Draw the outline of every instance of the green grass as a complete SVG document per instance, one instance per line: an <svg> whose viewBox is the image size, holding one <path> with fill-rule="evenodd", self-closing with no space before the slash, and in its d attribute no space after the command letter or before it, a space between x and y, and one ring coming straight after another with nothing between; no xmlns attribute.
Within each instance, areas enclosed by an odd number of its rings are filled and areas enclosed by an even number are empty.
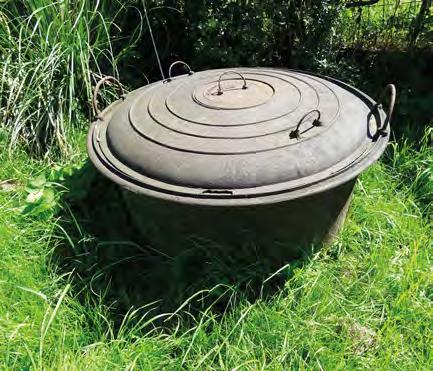
<svg viewBox="0 0 433 371"><path fill-rule="evenodd" d="M117 65L133 48L140 30L140 24L137 25L137 32L131 31L127 38L122 38L122 49L116 52L121 33L117 22L121 22L128 9L127 3L116 1L75 1L28 0L24 1L0 1L0 125L8 134L11 147L25 143L32 152L44 155L57 153L66 154L70 153L67 138L75 128L87 123L92 110L90 105L93 85L105 74L117 75Z"/></svg>
<svg viewBox="0 0 433 371"><path fill-rule="evenodd" d="M86 157L81 133L72 142L75 155L58 163L30 159L17 149L12 158L6 154L7 140L2 138L0 156L0 254L0 367L7 369L255 369L407 369L430 369L433 362L433 237L431 220L433 159L430 128L422 141L416 150L404 141L389 147L386 161L376 164L362 175L357 185L353 202L343 233L337 242L304 260L289 263L274 276L258 269L264 262L231 261L227 258L206 256L211 263L213 279L204 277L184 286L179 282L188 278L179 271L183 266L175 259L162 266L173 279L172 285L182 288L177 299L187 301L176 311L164 311L174 297L156 289L161 282L152 281L152 299L146 300L138 296L146 277L141 276L134 250L128 250L127 242L111 242L102 235L92 235L87 228L89 220L76 212L79 201L98 190L91 181L67 190L68 180L82 171ZM231 281L224 279L234 267L239 271ZM249 280L261 282L255 289L248 286ZM59 249L67 264L59 263ZM39 186L42 195L34 196Z"/></svg>
<svg viewBox="0 0 433 371"><path fill-rule="evenodd" d="M420 9L421 1L413 0L406 1L396 0L378 0L380 1L372 6L364 6L361 11L357 8L344 9L341 13L341 17L336 34L336 37L342 45L350 46L362 45L363 48L382 49L390 47L396 49L400 48L405 49L410 46L409 39L409 35L415 19ZM423 45L427 47L431 44L431 35L432 19L427 16L420 36L418 42L419 47Z"/></svg>

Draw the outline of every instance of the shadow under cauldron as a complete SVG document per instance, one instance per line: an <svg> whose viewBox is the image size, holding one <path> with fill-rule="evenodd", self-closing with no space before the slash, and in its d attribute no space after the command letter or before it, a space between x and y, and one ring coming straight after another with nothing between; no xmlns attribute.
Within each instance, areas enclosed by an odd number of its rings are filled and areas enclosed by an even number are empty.
<svg viewBox="0 0 433 371"><path fill-rule="evenodd" d="M329 234L335 233L345 216L353 183L344 185L336 192L310 196L306 200L261 207L259 211L254 206L234 211L227 208L199 208L193 214L185 205L162 202L158 200L126 197L141 211L139 219L131 217L120 187L98 174L92 163L88 162L65 181L65 185L71 191L64 194L62 202L69 207L62 208L59 224L68 235L61 242L55 253L59 267L65 272L73 272L75 288L86 299L94 297L97 302L102 295L105 304L110 307L117 324L131 307L139 307L152 302L157 302L154 314L174 311L188 298L199 291L221 285L220 288L201 296L184 308L190 312L202 310L212 303L214 311L227 311L233 292L253 302L259 297L264 299L283 286L292 270L303 263L314 247L292 249L284 241L304 235L313 227L322 233L319 239L326 239ZM289 267L263 285L263 281L287 263ZM316 208L319 202L326 204L332 203L337 207L330 213L323 208ZM220 295L224 287L231 287L229 295ZM305 211L315 209L314 217L310 219ZM274 231L273 238L268 237L269 227ZM293 211L287 214L287 207Z"/></svg>

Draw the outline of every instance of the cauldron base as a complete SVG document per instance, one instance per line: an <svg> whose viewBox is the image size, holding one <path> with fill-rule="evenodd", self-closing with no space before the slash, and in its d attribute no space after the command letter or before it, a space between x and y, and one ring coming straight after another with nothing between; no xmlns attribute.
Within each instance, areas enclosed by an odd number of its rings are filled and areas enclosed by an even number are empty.
<svg viewBox="0 0 433 371"><path fill-rule="evenodd" d="M171 256L175 256L192 247L195 241L216 245L227 250L228 254L232 249L245 251L244 246L254 246L254 250L260 250L261 256L276 257L285 260L301 256L316 248L333 241L341 228L347 214L356 178L333 189L298 199L278 203L247 206L201 206L176 203L141 195L124 190L123 195L136 227L153 248Z"/></svg>

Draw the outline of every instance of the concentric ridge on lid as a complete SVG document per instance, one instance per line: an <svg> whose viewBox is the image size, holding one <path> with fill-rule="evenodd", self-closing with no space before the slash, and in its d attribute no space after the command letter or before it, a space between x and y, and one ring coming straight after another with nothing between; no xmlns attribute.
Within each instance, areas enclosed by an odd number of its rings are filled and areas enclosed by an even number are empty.
<svg viewBox="0 0 433 371"><path fill-rule="evenodd" d="M211 70L178 77L167 83L158 82L128 94L125 100L109 107L89 138L89 151L93 160L116 180L129 184L134 188L182 196L209 199L221 199L252 198L285 193L314 192L332 182L338 182L361 171L381 154L388 138L373 141L372 128L379 127L384 115L382 111L372 111L375 102L364 94L339 81L303 72L279 69L259 68L239 68L232 70Z"/></svg>

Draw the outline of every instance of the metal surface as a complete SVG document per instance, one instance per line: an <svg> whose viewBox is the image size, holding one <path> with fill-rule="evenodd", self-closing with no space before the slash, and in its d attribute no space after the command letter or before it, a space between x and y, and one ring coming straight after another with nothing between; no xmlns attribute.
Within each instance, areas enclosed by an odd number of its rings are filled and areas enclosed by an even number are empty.
<svg viewBox="0 0 433 371"><path fill-rule="evenodd" d="M221 95L223 94L223 90L221 84L221 80L224 75L231 74L235 74L239 76L240 76L243 81L242 89L244 90L247 89L247 83L245 78L241 73L234 71L226 71L221 74L218 80L218 86L217 95Z"/></svg>
<svg viewBox="0 0 433 371"><path fill-rule="evenodd" d="M386 134L389 126L390 121L392 117L393 112L396 99L396 89L394 84L388 84L383 90L379 97L378 102L376 106L377 109L382 108L382 103L381 103L387 91L389 90L390 94L390 96L387 114L383 124L378 131L382 134Z"/></svg>
<svg viewBox="0 0 433 371"><path fill-rule="evenodd" d="M317 118L311 123L312 127L317 126L321 126L322 124L320 120L321 116L321 114L319 110L315 109L308 112L300 119L298 124L294 131L290 132L290 136L293 140L293 138L299 139L300 137L300 127L301 125L307 117L313 113L317 113Z"/></svg>
<svg viewBox="0 0 433 371"><path fill-rule="evenodd" d="M350 181L381 155L388 141L387 123L392 111L387 116L376 102L361 92L337 80L300 71L266 68L237 68L228 70L213 70L175 77L149 85L125 95L125 101L117 101L103 112L101 119L92 125L88 138L88 149L90 157L100 171L130 191L180 203L215 206L254 205L282 202L324 192Z"/></svg>
<svg viewBox="0 0 433 371"><path fill-rule="evenodd" d="M124 191L124 198L128 209L137 228L146 240L151 242L152 247L166 254L173 256L191 247L193 241L222 247L228 251L232 248L236 251L243 246L250 246L252 253L260 251L260 256L285 259L299 256L310 250L312 246L319 246L330 242L335 238L342 226L348 209L354 184L356 178L333 189L302 198L274 204L228 207L213 207L205 205L179 204Z"/></svg>
<svg viewBox="0 0 433 371"><path fill-rule="evenodd" d="M124 97L125 93L122 85L121 84L115 77L111 76L105 76L105 77L98 81L97 85L95 86L92 101L93 109L95 113L95 118L98 119L104 119L101 115L101 110L99 109L98 100L98 95L101 88L103 84L114 82L119 87L121 91L121 95L118 97L120 98Z"/></svg>
<svg viewBox="0 0 433 371"><path fill-rule="evenodd" d="M172 70L174 66L178 65L182 65L188 68L188 74L190 75L194 73L191 69L189 65L186 63L182 61L174 61L170 66L168 72L169 76L167 80L164 81L170 82L172 79Z"/></svg>

